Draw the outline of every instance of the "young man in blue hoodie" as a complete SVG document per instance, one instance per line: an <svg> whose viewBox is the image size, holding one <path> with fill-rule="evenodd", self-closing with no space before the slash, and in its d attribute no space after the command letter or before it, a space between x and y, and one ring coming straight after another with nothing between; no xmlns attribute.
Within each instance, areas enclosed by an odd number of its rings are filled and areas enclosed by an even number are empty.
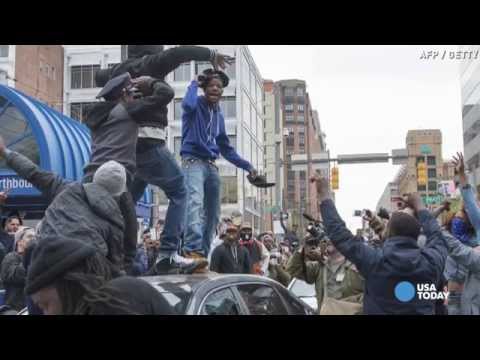
<svg viewBox="0 0 480 360"><path fill-rule="evenodd" d="M220 178L218 169L215 163L220 154L231 163L237 167L249 172L252 178L256 178L258 172L250 163L240 157L230 143L226 132L224 118L219 105L224 88L228 85L230 79L221 71L207 69L195 80L189 86L182 104L183 111L182 120L182 141L181 154L187 192L187 212L185 222L184 247L185 256L192 258L207 258L220 216ZM204 96L198 96L198 87L204 91Z"/></svg>

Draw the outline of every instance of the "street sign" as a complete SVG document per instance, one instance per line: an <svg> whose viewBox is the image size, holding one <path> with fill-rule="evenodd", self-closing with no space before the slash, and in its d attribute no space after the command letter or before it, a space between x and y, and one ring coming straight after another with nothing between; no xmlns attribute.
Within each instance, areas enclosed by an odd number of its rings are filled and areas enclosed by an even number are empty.
<svg viewBox="0 0 480 360"><path fill-rule="evenodd" d="M439 204L444 200L444 196L440 195L442 194L437 194L437 195L425 197L427 196L423 195L422 194L422 199L425 205L432 205Z"/></svg>
<svg viewBox="0 0 480 360"><path fill-rule="evenodd" d="M371 153L369 154L354 154L338 155L338 164L344 164L351 163L349 164L362 163L372 163L387 162L388 164L389 158L389 153Z"/></svg>

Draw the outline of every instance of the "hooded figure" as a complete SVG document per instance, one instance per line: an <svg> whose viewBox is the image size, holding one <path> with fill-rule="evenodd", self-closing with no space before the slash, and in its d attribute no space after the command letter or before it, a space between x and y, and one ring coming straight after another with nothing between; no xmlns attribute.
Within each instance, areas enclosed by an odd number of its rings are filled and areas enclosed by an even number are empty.
<svg viewBox="0 0 480 360"><path fill-rule="evenodd" d="M92 183L84 184L65 180L58 175L41 169L26 157L16 152L7 150L5 154L8 166L14 170L19 176L31 183L44 194L50 204L38 229L37 238L38 242L67 239L74 239L92 244L99 251L118 267L123 269L123 252L124 220L119 208L117 199L126 187L126 172L124 167L115 161L107 162L98 169L94 175Z"/></svg>
<svg viewBox="0 0 480 360"><path fill-rule="evenodd" d="M334 202L330 198L326 198L320 203L321 214L327 234L338 251L354 264L365 280L364 314L434 314L434 301L421 299L415 296L417 284L438 284L441 278L447 255L446 241L435 218L430 214L428 210L419 208L417 212L418 219L408 213L401 211L393 213L387 227L387 236L382 248L372 248L356 237L348 230L336 210ZM416 243L422 227L427 240L426 245L422 248ZM401 282L407 282L408 298L399 296L399 287Z"/></svg>

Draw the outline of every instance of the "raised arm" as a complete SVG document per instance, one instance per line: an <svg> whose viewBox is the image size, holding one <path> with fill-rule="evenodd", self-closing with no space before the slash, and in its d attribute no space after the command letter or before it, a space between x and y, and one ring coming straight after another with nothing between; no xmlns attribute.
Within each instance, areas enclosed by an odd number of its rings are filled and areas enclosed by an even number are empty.
<svg viewBox="0 0 480 360"><path fill-rule="evenodd" d="M443 235L446 241L447 246L449 254L457 263L466 267L469 271L477 273L480 272L480 252L476 251L472 248L463 244L449 233L447 231L443 231Z"/></svg>
<svg viewBox="0 0 480 360"><path fill-rule="evenodd" d="M185 113L190 113L196 110L198 101L198 82L194 79L189 86L187 90L186 94L182 102L182 109L183 109Z"/></svg>
<svg viewBox="0 0 480 360"><path fill-rule="evenodd" d="M469 219L477 234L480 232L480 209L476 201L474 192L471 186L468 181L465 171L464 159L462 153L457 153L457 157L454 157L452 162L455 166L455 172L458 174L462 197L464 201L465 209L468 215Z"/></svg>
<svg viewBox="0 0 480 360"><path fill-rule="evenodd" d="M40 168L36 165L28 158L16 152L8 150L5 145L3 138L0 135L0 157L6 157L7 165L15 171L19 176L33 184L38 189L49 199L53 199L69 182L65 180L58 175L51 172L45 171Z"/></svg>

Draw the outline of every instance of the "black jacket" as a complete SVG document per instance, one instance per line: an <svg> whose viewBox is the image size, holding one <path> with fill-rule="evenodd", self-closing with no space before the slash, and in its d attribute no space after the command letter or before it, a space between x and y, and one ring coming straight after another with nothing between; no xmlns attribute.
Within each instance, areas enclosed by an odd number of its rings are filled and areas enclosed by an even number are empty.
<svg viewBox="0 0 480 360"><path fill-rule="evenodd" d="M19 176L33 184L37 189L41 191L50 203L45 212L37 237L37 241L48 240L75 239L88 242L93 245L115 265L122 268L124 253L123 247L124 229L124 220L117 202L108 191L93 183L83 185L77 182L70 182L53 173L42 170L27 158L19 153L11 152L7 157L7 163Z"/></svg>
<svg viewBox="0 0 480 360"><path fill-rule="evenodd" d="M24 290L26 279L26 272L23 263L23 257L15 252L10 252L4 259L1 265L1 270L0 274L5 290L5 304L18 311L22 310L25 306L25 299Z"/></svg>
<svg viewBox="0 0 480 360"><path fill-rule="evenodd" d="M249 254L248 250L244 247L237 244L233 247L228 244L224 243L215 248L213 252L211 257L211 261L210 270L219 273L230 274L235 273L246 274L250 274L252 270L252 265ZM235 247L237 251L237 259L234 258L233 253Z"/></svg>
<svg viewBox="0 0 480 360"><path fill-rule="evenodd" d="M123 309L113 308L99 302L90 308L89 315L174 315L172 308L163 296L154 288L148 283L143 280L125 276L112 280L105 285L102 290L118 299L125 301L127 303L126 307L128 311Z"/></svg>
<svg viewBox="0 0 480 360"><path fill-rule="evenodd" d="M113 67L111 74L111 78L121 75L127 72L134 78L141 76L150 76L160 80L180 66L182 63L194 60L197 61L212 61L215 53L207 48L195 46L178 46L153 55L149 55L139 58L131 58ZM144 108L143 113L147 112L148 115L138 120L139 126L166 128L168 125L167 111L167 106L174 97L174 93L170 86L162 81L162 88L157 90L157 103L152 102ZM151 98L150 101L155 101L155 98Z"/></svg>
<svg viewBox="0 0 480 360"><path fill-rule="evenodd" d="M417 239L399 236L391 237L386 240L382 248L372 248L359 238L355 237L347 228L337 212L333 201L329 199L322 202L320 207L322 217L328 236L339 252L354 264L365 279L364 313L368 315L373 314L409 314L430 315L434 314L435 301L419 299L416 293L409 302L400 302L395 296L395 288L400 282L407 281L411 283L416 291L416 284L428 283L436 285L440 283L447 256L447 245L438 223L427 210L419 211L418 217L428 241L423 248L418 248Z"/></svg>

